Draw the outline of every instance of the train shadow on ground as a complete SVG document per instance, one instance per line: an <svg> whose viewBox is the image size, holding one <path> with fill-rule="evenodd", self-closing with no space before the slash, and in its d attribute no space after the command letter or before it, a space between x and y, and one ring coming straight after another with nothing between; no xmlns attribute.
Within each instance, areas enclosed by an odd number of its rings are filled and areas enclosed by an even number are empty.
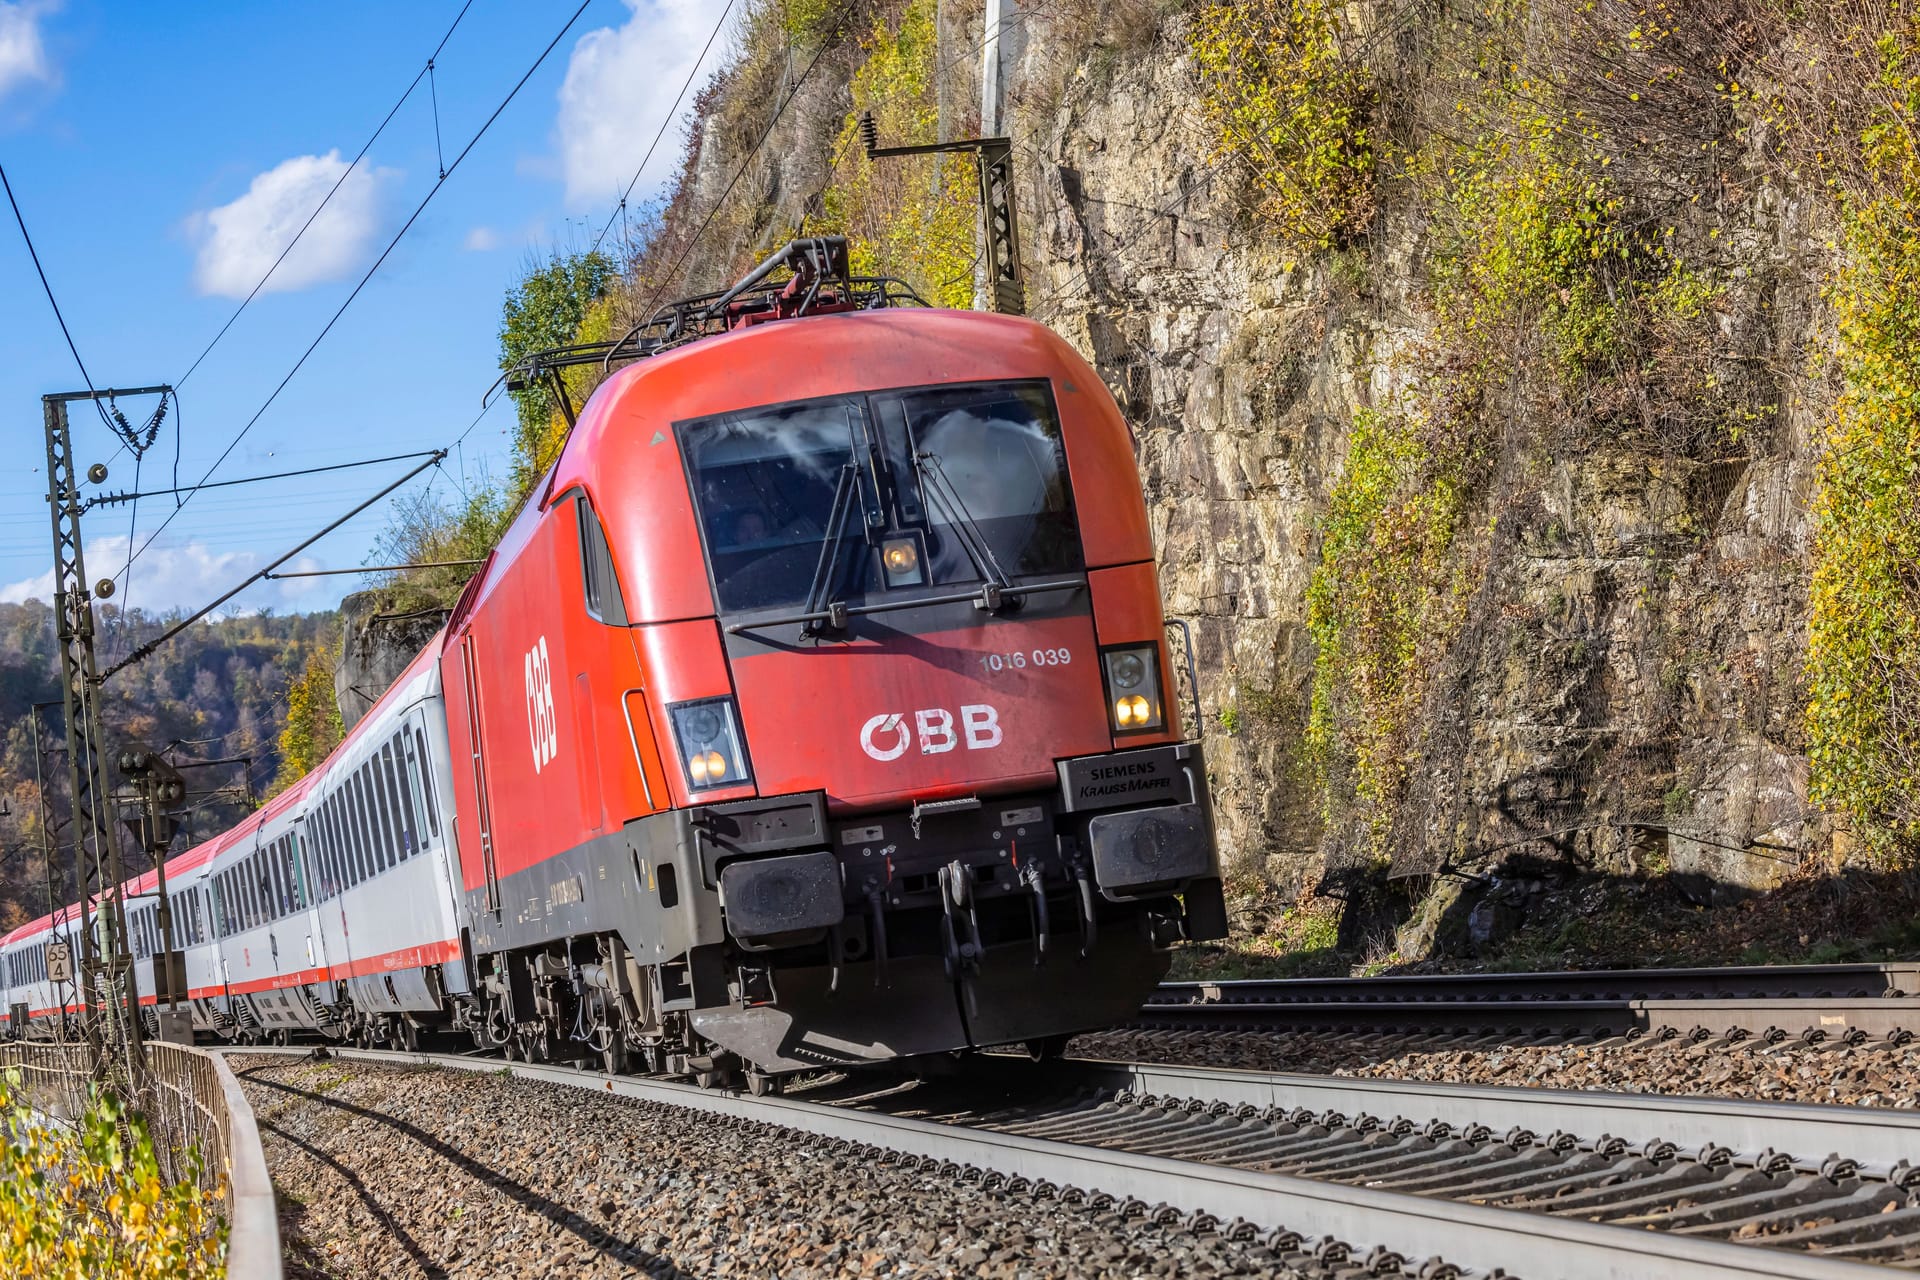
<svg viewBox="0 0 1920 1280"><path fill-rule="evenodd" d="M495 1168L468 1155L410 1122L315 1091L301 1089L258 1075L269 1063L235 1072L252 1083L385 1126L413 1142L490 1189L498 1191L526 1209L548 1219L609 1259L662 1280L691 1280L691 1276L670 1260L618 1237L578 1213L523 1184L502 1176ZM357 1174L328 1154L262 1120L260 1127L297 1147L344 1178L399 1245L429 1277L446 1277L449 1273L431 1260L418 1244L382 1205Z"/></svg>

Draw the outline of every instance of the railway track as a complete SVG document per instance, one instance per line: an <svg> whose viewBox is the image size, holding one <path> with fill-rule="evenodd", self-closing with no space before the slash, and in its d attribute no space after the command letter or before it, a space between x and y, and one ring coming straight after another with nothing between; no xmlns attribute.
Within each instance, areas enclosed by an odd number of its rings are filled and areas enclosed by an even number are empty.
<svg viewBox="0 0 1920 1280"><path fill-rule="evenodd" d="M1920 1115L1859 1108L1745 1104L1721 1100L1367 1081L1072 1060L1047 1066L988 1060L962 1078L909 1081L883 1076L821 1077L785 1097L754 1098L667 1081L465 1056L336 1049L337 1057L511 1074L793 1130L933 1172L989 1182L1010 1194L1061 1198L1120 1213L1257 1239L1314 1274L1583 1280L1652 1274L1709 1280L1764 1276L1838 1280L1920 1267L1920 1174L1908 1160L1920 1147Z"/></svg>
<svg viewBox="0 0 1920 1280"><path fill-rule="evenodd" d="M1905 963L1233 981L1168 983L1146 1004L1134 1026L1146 1030L1303 1031L1375 1034L1439 1033L1458 1039L1516 1035L1591 1038L1652 1035L1708 1038L1906 1043L1920 1035L1920 964Z"/></svg>

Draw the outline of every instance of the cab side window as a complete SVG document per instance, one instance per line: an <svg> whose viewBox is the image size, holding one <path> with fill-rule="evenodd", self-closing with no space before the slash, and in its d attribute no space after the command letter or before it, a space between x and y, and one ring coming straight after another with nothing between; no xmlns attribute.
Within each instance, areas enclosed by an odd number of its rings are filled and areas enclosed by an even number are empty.
<svg viewBox="0 0 1920 1280"><path fill-rule="evenodd" d="M590 616L612 625L627 625L628 619L613 567L610 549L604 530L585 495L581 493L575 500L579 531L586 605Z"/></svg>

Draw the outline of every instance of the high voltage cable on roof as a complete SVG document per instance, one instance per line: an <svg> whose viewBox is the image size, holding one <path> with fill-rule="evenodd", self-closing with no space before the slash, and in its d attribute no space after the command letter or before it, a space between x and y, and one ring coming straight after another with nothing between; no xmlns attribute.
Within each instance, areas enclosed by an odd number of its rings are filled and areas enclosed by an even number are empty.
<svg viewBox="0 0 1920 1280"><path fill-rule="evenodd" d="M340 176L272 264L183 375L175 380L175 388L181 386L201 364L270 279L357 167L401 108L417 89L422 79L429 77L435 60L443 50L471 6L472 0L467 0L422 69L409 84ZM437 103L435 104L436 142L438 146Z"/></svg>
<svg viewBox="0 0 1920 1280"><path fill-rule="evenodd" d="M207 470L200 481L190 488L176 507L133 554L129 563L138 559L154 542L258 422L355 300L436 195L575 24L592 0L583 0L561 28L429 189L426 195L287 373Z"/></svg>
<svg viewBox="0 0 1920 1280"><path fill-rule="evenodd" d="M675 114L738 0L728 0L726 5L700 54L690 68L687 77L673 103L667 111L659 129L613 211L594 242L590 252L597 252L614 222L627 207L627 202L661 140L675 118Z"/></svg>

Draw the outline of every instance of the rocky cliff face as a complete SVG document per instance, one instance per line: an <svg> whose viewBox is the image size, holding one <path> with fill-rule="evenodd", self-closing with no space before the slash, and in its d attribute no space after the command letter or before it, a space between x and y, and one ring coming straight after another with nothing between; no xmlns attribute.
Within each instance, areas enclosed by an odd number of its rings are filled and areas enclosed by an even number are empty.
<svg viewBox="0 0 1920 1280"><path fill-rule="evenodd" d="M1369 247L1301 259L1249 227L1219 165L1179 18L1130 56L1096 50L1062 76L1059 51L1038 31L1026 39L1015 76L1016 136L1026 137L1023 210L1034 314L1070 337L1099 369L1135 425L1169 613L1192 619L1224 840L1235 862L1291 889L1355 859L1350 814L1330 813L1302 755L1315 652L1307 630L1307 588L1321 557L1320 526L1347 459L1355 413L1392 400L1432 331L1417 209L1385 207ZM1493 865L1517 852L1626 873L1664 864L1711 896L1772 883L1821 833L1809 826L1800 675L1805 649L1814 395L1783 379L1777 412L1720 455L1688 458L1656 441L1555 452L1513 420L1489 492L1474 513L1492 532L1463 546L1471 604L1413 727L1408 792L1389 820L1396 872ZM1816 312L1817 281L1800 262L1811 231L1805 206L1762 184L1733 211L1748 266L1717 319L1729 347L1753 348L1775 367L1793 367Z"/></svg>
<svg viewBox="0 0 1920 1280"><path fill-rule="evenodd" d="M377 589L353 593L342 601L339 613L343 635L334 677L334 689L344 731L351 731L439 630L446 617L444 610L411 608L395 611L391 593Z"/></svg>

